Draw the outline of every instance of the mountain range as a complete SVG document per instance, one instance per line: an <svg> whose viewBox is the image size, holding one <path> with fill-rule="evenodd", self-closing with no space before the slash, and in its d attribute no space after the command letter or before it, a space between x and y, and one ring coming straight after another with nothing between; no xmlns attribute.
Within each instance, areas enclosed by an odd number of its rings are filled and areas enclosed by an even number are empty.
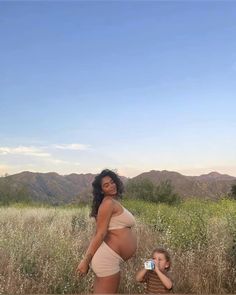
<svg viewBox="0 0 236 295"><path fill-rule="evenodd" d="M13 187L22 187L26 188L31 197L35 201L44 202L52 204L61 204L77 202L87 202L91 197L91 185L95 175L90 173L86 174L72 174L63 176L54 172L48 173L37 173L25 171L20 173L0 178L0 187L6 179ZM216 172L212 172L208 174L204 174L199 176L186 176L176 172L163 170L161 171L151 170L153 171L146 172L132 178L121 177L124 184L129 180L136 180L147 179L158 185L162 182L167 180L171 181L174 192L178 193L183 198L197 197L207 199L218 199L230 192L231 186L236 183L236 177Z"/></svg>

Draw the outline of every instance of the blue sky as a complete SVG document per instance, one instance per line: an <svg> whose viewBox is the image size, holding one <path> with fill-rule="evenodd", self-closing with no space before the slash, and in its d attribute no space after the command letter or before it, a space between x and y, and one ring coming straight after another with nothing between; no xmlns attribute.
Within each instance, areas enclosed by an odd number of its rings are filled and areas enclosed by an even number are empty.
<svg viewBox="0 0 236 295"><path fill-rule="evenodd" d="M216 171L236 176L236 114L236 2L232 1L61 1L8 1L0 1L0 175L17 173L23 171L49 172L54 171L63 175L73 173L97 173L104 168L116 169L120 174L131 177L148 170L166 170L177 171L186 175L198 175L212 171Z"/></svg>

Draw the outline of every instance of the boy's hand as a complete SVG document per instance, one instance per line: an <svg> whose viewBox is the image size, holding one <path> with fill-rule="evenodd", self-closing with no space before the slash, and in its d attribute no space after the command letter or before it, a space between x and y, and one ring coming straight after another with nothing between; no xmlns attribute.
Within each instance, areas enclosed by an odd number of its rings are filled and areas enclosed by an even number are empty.
<svg viewBox="0 0 236 295"><path fill-rule="evenodd" d="M156 271L160 271L160 263L159 260L156 264L155 262L155 269Z"/></svg>

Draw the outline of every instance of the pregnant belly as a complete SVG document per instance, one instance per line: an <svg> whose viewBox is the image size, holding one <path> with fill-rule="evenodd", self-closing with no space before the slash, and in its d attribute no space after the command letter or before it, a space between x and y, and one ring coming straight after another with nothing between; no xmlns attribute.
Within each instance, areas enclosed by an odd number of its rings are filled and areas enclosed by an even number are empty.
<svg viewBox="0 0 236 295"><path fill-rule="evenodd" d="M127 260L132 257L135 253L137 248L137 243L136 234L129 228L124 228L122 229L112 230L108 232L108 233L104 241L105 241L110 248L111 248L123 258L123 260Z"/></svg>

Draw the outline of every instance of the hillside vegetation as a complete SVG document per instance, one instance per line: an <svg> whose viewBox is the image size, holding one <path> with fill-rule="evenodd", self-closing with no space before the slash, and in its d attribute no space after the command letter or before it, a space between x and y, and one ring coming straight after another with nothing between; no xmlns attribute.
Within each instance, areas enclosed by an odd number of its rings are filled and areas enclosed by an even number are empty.
<svg viewBox="0 0 236 295"><path fill-rule="evenodd" d="M143 285L139 284L134 281L135 272L142 266L144 261L149 257L153 248L157 246L164 246L170 251L172 258L172 271L175 283L175 293L217 294L224 293L235 293L236 289L235 279L236 275L236 201L224 199L218 202L194 200L186 201L174 206L134 200L123 200L124 205L136 216L137 224L136 229L138 237L138 254L123 266L120 293L143 293ZM44 207L32 208L18 205L14 207L0 207L0 294L60 294L91 293L91 287L93 279L93 272L89 272L86 278L80 280L75 274L75 268L84 253L94 229L94 221L89 216L89 208L48 208Z"/></svg>
<svg viewBox="0 0 236 295"><path fill-rule="evenodd" d="M55 205L86 203L91 202L91 185L95 175L90 173L86 174L80 174L60 175L54 172L48 173L35 173L26 171L18 174L2 177L0 177L0 205L19 201L21 202L27 199L35 203L45 203ZM130 179L120 176L125 185L134 184L139 182L148 181L152 183L155 187L160 187L164 184L170 183L173 193L184 199L191 198L196 198L217 200L225 196L230 192L232 185L236 185L236 177L222 174L216 172L212 172L208 174L199 176L185 176L173 171L152 171L143 173Z"/></svg>

